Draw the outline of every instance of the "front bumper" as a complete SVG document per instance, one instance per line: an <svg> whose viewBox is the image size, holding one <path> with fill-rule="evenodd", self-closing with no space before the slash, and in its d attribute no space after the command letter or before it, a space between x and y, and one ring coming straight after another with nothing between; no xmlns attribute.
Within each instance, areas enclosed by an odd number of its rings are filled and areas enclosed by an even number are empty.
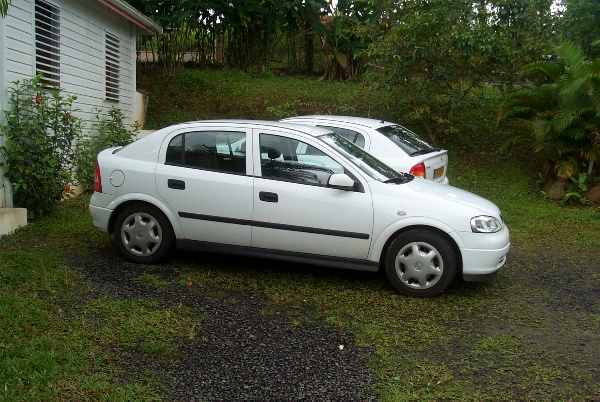
<svg viewBox="0 0 600 402"><path fill-rule="evenodd" d="M465 280L480 280L486 276L490 276L500 269L505 264L510 247L509 232L505 226L500 232L487 234L483 233L471 233L461 236L465 242L464 247L461 251L463 266L463 276Z"/></svg>
<svg viewBox="0 0 600 402"><path fill-rule="evenodd" d="M510 242L505 247L495 250L462 250L463 258L463 277L467 280L477 280L477 278L470 278L476 276L483 276L492 274L499 270L506 262L508 252L510 247Z"/></svg>

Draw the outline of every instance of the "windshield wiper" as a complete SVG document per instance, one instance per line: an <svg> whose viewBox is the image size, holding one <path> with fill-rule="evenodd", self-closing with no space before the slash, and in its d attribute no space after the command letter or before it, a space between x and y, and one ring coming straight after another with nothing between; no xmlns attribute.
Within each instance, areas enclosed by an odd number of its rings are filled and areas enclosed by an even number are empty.
<svg viewBox="0 0 600 402"><path fill-rule="evenodd" d="M385 184L402 184L407 183L413 180L414 176L409 174L401 173L401 176L400 176L384 181Z"/></svg>
<svg viewBox="0 0 600 402"><path fill-rule="evenodd" d="M442 150L438 148L425 148L427 149L422 149L414 152L410 154L410 156L414 156L421 155L434 152L438 152Z"/></svg>

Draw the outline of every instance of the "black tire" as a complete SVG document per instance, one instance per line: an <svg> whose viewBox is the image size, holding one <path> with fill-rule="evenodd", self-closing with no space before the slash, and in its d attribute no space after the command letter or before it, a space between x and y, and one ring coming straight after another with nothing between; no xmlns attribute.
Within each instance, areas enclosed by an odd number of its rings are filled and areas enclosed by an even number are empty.
<svg viewBox="0 0 600 402"><path fill-rule="evenodd" d="M114 230L114 237L117 248L126 259L133 262L143 264L154 264L166 257L173 247L175 238L171 224L164 214L156 207L146 204L139 203L128 206L122 210L116 218Z"/></svg>
<svg viewBox="0 0 600 402"><path fill-rule="evenodd" d="M457 272L457 258L454 250L447 240L429 229L412 229L397 236L390 245L385 256L385 266L387 277L395 288L401 293L415 297L434 297L440 295L450 286Z"/></svg>

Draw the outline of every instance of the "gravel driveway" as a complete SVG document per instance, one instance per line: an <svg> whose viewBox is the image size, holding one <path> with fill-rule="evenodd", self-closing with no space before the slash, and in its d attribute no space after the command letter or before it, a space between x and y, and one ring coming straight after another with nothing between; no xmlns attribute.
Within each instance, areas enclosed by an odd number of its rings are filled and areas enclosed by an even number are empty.
<svg viewBox="0 0 600 402"><path fill-rule="evenodd" d="M272 305L262 294L195 286L191 288L177 283L184 272L177 263L152 267L151 274L171 284L158 287L135 279L149 272L147 267L124 262L115 251L71 258L72 266L94 284L95 293L88 296L93 299L106 295L115 299L142 299L154 301L162 308L184 305L207 318L200 322L201 333L191 339L183 338L177 342L177 361L163 363L156 359L146 358L143 353L123 353L118 364L125 369L121 381L148 381L149 376L163 381L165 399L181 401L206 400L287 400L311 400L362 401L377 400L376 396L369 393L376 381L368 365L375 354L371 349L358 346L353 335L326 325L318 319L308 320L314 324L297 324L283 307L279 313L272 311ZM527 400L528 388L539 386L539 381L529 375L528 380L522 380L518 370L529 370L515 359L516 368L503 379L489 378L490 369L496 370L509 355L493 353L479 362L486 363L477 369L469 368L469 357L473 358L473 345L484 339L510 339L523 344L522 348L536 350L547 355L548 371L554 367L570 375L563 385L553 380L547 384L553 389L577 389L577 378L585 379L572 400L597 401L597 382L600 378L600 336L597 325L600 314L600 269L597 256L593 252L588 258L581 257L578 262L566 257L539 254L536 261L513 250L506 268L490 284L456 284L453 293L459 295L466 291L465 301L473 287L479 289L477 297L485 299L489 290L495 294L489 304L499 305L516 300L532 301L527 307L527 317L540 317L529 325L493 314L467 314L455 323L470 328L463 339L456 339L434 353L416 351L412 359L436 358L459 374L464 368L476 383L492 383L496 392L503 386ZM209 260L235 265L242 262L234 257L212 255ZM196 261L199 255L191 253L176 260ZM508 289L522 289L523 294L507 294ZM309 308L301 314L312 314ZM512 352L521 351L518 346Z"/></svg>
<svg viewBox="0 0 600 402"><path fill-rule="evenodd" d="M142 299L153 300L163 307L183 305L194 309L209 319L202 321L202 333L208 335L178 342L180 360L174 365L162 365L144 358L141 354L122 358L126 375L133 379L149 370L159 377L169 379L168 399L189 401L196 400L357 400L364 401L377 399L366 391L373 381L369 374L366 358L370 350L356 346L352 335L321 325L294 325L286 313L269 315L261 314L266 302L262 296L249 292L229 292L227 298L217 297L206 289L189 290L183 286L174 285L159 287L133 280L144 273L144 267L125 262L113 256L95 255L91 257L74 257L72 267L85 274L89 281L95 284L98 294L120 299ZM167 265L155 267L153 274L166 279L175 279L181 273Z"/></svg>

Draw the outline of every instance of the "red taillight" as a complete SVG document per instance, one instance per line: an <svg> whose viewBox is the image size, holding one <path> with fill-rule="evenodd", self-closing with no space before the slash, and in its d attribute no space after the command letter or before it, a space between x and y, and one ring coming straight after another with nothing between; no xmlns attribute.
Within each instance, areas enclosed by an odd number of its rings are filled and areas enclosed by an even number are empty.
<svg viewBox="0 0 600 402"><path fill-rule="evenodd" d="M96 162L94 170L95 179L94 180L94 191L97 192L102 192L102 185L100 169L98 162Z"/></svg>
<svg viewBox="0 0 600 402"><path fill-rule="evenodd" d="M425 178L425 166L422 162L414 166L410 169L409 173L415 176L416 177Z"/></svg>

